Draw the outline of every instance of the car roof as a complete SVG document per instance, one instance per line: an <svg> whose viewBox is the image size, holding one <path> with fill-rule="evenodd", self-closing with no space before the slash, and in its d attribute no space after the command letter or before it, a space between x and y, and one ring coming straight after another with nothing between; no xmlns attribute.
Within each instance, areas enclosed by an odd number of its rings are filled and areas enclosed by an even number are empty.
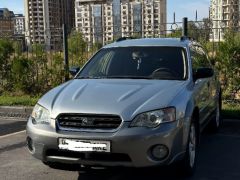
<svg viewBox="0 0 240 180"><path fill-rule="evenodd" d="M174 47L186 47L192 42L189 40L183 40L179 38L144 38L140 39L129 39L117 41L113 43L107 45L102 48L106 48L121 47L128 47L145 46L149 46L149 47L153 46L157 46Z"/></svg>

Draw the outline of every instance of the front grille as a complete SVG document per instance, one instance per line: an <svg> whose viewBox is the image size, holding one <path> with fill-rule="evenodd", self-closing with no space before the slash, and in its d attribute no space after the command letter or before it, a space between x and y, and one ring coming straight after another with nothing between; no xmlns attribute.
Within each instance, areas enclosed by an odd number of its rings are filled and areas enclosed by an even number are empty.
<svg viewBox="0 0 240 180"><path fill-rule="evenodd" d="M61 114L57 119L57 124L60 129L109 129L107 130L115 129L119 127L122 121L120 117L118 116L114 116L94 115L90 115L72 114Z"/></svg>

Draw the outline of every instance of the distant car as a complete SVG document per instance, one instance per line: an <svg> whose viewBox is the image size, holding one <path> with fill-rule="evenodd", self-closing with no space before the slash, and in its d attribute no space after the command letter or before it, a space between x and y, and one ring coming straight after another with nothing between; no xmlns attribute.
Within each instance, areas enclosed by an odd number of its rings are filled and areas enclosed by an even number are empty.
<svg viewBox="0 0 240 180"><path fill-rule="evenodd" d="M176 39L163 39L159 38L149 39L135 39L131 40L122 38L121 40L106 46L96 53L80 71L76 68L71 70L75 78L51 90L40 99L34 109L27 125L27 142L29 150L33 156L41 160L50 167L57 168L62 164L61 168L67 169L69 165L76 167L113 166L136 167L146 167L168 165L178 161L186 173L191 174L196 166L196 156L200 133L209 122L213 130L217 130L220 124L221 92L219 83L205 52L199 44L186 38Z"/></svg>

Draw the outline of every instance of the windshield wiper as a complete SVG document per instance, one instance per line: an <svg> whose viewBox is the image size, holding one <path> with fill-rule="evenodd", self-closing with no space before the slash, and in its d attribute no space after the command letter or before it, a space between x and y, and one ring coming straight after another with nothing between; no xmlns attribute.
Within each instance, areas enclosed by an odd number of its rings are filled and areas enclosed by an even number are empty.
<svg viewBox="0 0 240 180"><path fill-rule="evenodd" d="M90 76L82 77L84 76L80 77L82 76L74 78L77 79L141 79L156 80L181 80L183 79L178 79L171 77L157 77L141 76Z"/></svg>
<svg viewBox="0 0 240 180"><path fill-rule="evenodd" d="M160 80L183 80L183 79L172 77L153 77L153 79Z"/></svg>
<svg viewBox="0 0 240 180"><path fill-rule="evenodd" d="M154 79L152 77L144 76L106 76L106 78L111 79Z"/></svg>
<svg viewBox="0 0 240 180"><path fill-rule="evenodd" d="M77 79L104 79L106 77L99 77L95 76L97 77L92 76L80 77L82 76L74 78Z"/></svg>

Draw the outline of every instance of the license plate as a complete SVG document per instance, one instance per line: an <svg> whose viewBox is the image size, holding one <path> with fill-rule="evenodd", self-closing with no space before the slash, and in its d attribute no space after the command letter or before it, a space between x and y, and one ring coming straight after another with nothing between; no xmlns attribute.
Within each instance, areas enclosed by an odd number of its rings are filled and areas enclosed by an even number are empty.
<svg viewBox="0 0 240 180"><path fill-rule="evenodd" d="M81 152L110 152L110 142L108 141L98 141L86 140L82 140L70 139L60 138L59 141L59 146L58 144L59 149L72 151Z"/></svg>

